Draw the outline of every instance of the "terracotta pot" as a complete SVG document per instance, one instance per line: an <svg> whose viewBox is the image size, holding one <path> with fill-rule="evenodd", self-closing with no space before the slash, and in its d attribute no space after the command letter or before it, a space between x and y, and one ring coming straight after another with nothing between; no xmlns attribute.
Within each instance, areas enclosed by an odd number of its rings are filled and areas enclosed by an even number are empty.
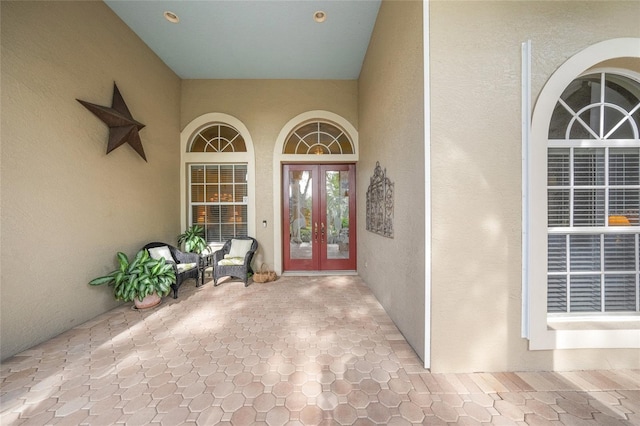
<svg viewBox="0 0 640 426"><path fill-rule="evenodd" d="M147 309L153 307L157 305L161 302L161 297L157 293L153 293L145 297L141 302L137 297L134 300L135 307L138 309Z"/></svg>

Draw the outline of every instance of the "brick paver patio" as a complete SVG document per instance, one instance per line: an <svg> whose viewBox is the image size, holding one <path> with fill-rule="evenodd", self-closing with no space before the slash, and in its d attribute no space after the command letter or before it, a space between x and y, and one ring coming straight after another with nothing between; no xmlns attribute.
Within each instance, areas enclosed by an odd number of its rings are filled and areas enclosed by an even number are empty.
<svg viewBox="0 0 640 426"><path fill-rule="evenodd" d="M246 289L240 281L228 281L215 288L210 282L197 290L191 280L182 286L179 299L165 298L160 306L140 313L126 304L3 362L0 371L1 424L63 425L214 424L263 424L270 425L355 424L640 425L640 370L610 371L432 374L422 368L421 363L382 308L358 276L309 277L283 277L269 284L252 284Z"/></svg>

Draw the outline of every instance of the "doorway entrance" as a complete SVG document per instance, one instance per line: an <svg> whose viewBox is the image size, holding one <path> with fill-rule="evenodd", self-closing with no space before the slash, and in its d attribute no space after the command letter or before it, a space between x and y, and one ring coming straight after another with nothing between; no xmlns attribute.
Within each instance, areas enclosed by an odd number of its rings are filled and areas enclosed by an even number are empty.
<svg viewBox="0 0 640 426"><path fill-rule="evenodd" d="M356 269L356 229L355 164L283 164L283 182L283 262L285 271L343 271Z"/></svg>

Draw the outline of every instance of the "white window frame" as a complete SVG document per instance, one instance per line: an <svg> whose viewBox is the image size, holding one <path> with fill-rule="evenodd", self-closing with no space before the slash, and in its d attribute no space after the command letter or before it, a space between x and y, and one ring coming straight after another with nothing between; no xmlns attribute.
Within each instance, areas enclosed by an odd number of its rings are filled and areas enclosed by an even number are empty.
<svg viewBox="0 0 640 426"><path fill-rule="evenodd" d="M205 208L209 206L216 206L222 210L225 207L233 207L235 220L236 207L245 207L248 215L248 198L245 194L242 201L225 201L221 200L209 201L193 201L192 196L194 186L202 186L203 195L207 193L206 187L212 184L205 182L201 184L192 182L193 174L193 167L202 167L205 181L207 175L206 168L212 166L217 167L219 172L221 167L233 167L233 182L228 183L220 182L213 185L218 186L229 186L234 187L233 194L238 186L248 186L247 182L235 182L236 171L236 167L242 167L245 171L244 175L247 175L246 171L247 163L187 163L188 170L187 172L188 178L188 222L189 225L199 225L205 227L205 238L211 246L215 246L223 244L226 240L216 241L208 241L207 227L214 225L219 227L219 231L221 236L223 227L233 225L234 231L231 237L244 236L244 234L237 234L237 225L244 225L248 231L248 222L241 221L237 221L210 223L203 224L199 222L195 222L193 215L193 208L197 206L201 206ZM220 179L220 173L217 178Z"/></svg>
<svg viewBox="0 0 640 426"><path fill-rule="evenodd" d="M547 312L547 166L548 130L554 108L566 87L576 78L585 73L599 63L610 59L626 57L640 57L640 38L622 38L604 41L588 47L570 58L554 72L540 92L532 116L530 138L525 147L527 160L523 172L523 188L527 188L525 207L523 211L524 238L523 263L526 267L523 286L524 305L528 309L523 309L523 336L529 338L529 350L595 348L640 348L640 330L636 327L638 316L603 315L596 318L589 316L573 318L572 321L590 321L589 329L564 329L550 328ZM619 327L614 329L610 327L614 321ZM627 320L631 327L625 327Z"/></svg>
<svg viewBox="0 0 640 426"><path fill-rule="evenodd" d="M248 235L255 235L256 231L255 174L255 158L254 147L251 136L246 126L238 119L230 115L222 113L208 113L193 119L181 132L181 140L180 149L181 153L180 168L180 206L181 230L186 229L189 225L190 210L189 195L190 187L189 164L247 164L247 229ZM205 127L218 123L228 125L236 129L245 141L246 152L188 152L190 142L194 134Z"/></svg>

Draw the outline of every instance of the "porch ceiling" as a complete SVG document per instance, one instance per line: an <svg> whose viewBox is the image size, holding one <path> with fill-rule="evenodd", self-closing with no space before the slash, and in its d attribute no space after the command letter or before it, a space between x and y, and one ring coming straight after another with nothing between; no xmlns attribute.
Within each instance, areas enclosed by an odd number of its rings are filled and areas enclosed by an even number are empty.
<svg viewBox="0 0 640 426"><path fill-rule="evenodd" d="M182 79L358 79L381 1L377 0L352 0L330 1L303 0L291 1L268 0L198 1L173 0L165 1L138 1L104 0L107 5ZM178 15L179 23L169 23L163 15L166 10ZM326 12L326 20L320 24L313 19L316 11Z"/></svg>

